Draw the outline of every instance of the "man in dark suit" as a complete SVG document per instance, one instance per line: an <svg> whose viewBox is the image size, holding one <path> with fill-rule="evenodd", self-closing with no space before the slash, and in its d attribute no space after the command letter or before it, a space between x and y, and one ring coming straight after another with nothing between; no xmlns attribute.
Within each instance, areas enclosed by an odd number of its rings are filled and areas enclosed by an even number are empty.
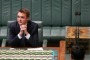
<svg viewBox="0 0 90 60"><path fill-rule="evenodd" d="M30 13L27 9L23 8L19 10L17 14L17 21L14 22L10 24L9 29L10 27L9 31L9 35L8 39L9 41L9 45L12 47L37 47L38 45L38 25L30 20L29 21L29 17Z"/></svg>

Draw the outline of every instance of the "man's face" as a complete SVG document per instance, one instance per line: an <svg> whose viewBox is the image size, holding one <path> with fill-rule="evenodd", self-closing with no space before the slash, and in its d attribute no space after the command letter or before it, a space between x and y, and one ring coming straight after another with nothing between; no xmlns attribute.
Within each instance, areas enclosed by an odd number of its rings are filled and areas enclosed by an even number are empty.
<svg viewBox="0 0 90 60"><path fill-rule="evenodd" d="M28 19L25 13L18 12L17 16L17 20L19 24L19 25L23 25L27 23Z"/></svg>

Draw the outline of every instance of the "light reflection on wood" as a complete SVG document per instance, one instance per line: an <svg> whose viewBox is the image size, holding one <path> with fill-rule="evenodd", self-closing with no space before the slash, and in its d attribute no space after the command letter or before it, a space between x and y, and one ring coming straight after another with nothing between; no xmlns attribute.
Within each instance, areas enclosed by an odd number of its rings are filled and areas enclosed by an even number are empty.
<svg viewBox="0 0 90 60"><path fill-rule="evenodd" d="M90 27L79 27L79 38L90 38ZM75 38L76 27L74 26L75 27L71 26L67 26L66 29L67 33L66 31L66 38Z"/></svg>

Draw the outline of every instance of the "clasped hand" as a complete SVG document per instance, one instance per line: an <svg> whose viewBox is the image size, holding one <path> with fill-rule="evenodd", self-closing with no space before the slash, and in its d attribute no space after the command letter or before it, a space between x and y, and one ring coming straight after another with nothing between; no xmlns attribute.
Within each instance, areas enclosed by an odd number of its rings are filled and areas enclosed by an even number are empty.
<svg viewBox="0 0 90 60"><path fill-rule="evenodd" d="M20 25L20 30L19 35L23 36L22 35L24 32L26 35L29 34L27 30L27 25Z"/></svg>

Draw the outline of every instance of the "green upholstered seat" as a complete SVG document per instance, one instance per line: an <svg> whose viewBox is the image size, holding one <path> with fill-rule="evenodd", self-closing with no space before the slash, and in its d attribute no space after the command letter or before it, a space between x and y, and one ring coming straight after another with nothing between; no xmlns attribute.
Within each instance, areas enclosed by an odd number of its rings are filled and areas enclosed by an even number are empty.
<svg viewBox="0 0 90 60"><path fill-rule="evenodd" d="M7 39L7 26L2 26L4 27L0 27L0 47L2 43L3 38L4 39Z"/></svg>
<svg viewBox="0 0 90 60"><path fill-rule="evenodd" d="M7 34L7 26L2 26L4 27L0 27L0 41L2 38L6 38Z"/></svg>
<svg viewBox="0 0 90 60"><path fill-rule="evenodd" d="M51 32L51 27L50 27L46 26L48 27L43 27L43 39L45 39L50 40Z"/></svg>
<svg viewBox="0 0 90 60"><path fill-rule="evenodd" d="M60 40L61 36L61 28L59 27L51 27L51 37L50 35L52 41L53 40L57 40L55 41Z"/></svg>
<svg viewBox="0 0 90 60"><path fill-rule="evenodd" d="M65 39L66 31L65 27L52 27L51 30L51 34L50 38L51 40L60 41L60 40Z"/></svg>
<svg viewBox="0 0 90 60"><path fill-rule="evenodd" d="M50 40L56 41L60 40L65 39L65 37L66 31L65 26L77 26L77 21L79 21L79 26L90 26L90 3L89 5L90 1L90 0L86 1L88 0L82 0L84 1L78 0L7 0L9 1L5 0L0 0L0 44L3 38L6 38L7 34L6 31L7 33L7 21L10 20L16 20L17 16L17 12L19 9L24 7L29 9L30 11L30 20L31 18L34 22L34 20L39 21L39 20L43 22L43 26L42 30L43 34L42 36L44 37L39 39L42 41L41 39L44 39L42 40L46 39L47 41ZM75 13L76 11L81 12L81 16L75 16ZM38 29L39 31L42 29ZM41 33L38 34L41 35Z"/></svg>

